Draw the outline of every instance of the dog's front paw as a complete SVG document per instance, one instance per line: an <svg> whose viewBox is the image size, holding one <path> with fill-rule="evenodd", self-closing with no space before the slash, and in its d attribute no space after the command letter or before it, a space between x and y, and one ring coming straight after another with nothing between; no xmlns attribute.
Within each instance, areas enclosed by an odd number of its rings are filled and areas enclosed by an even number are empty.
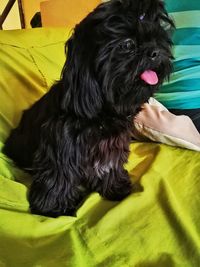
<svg viewBox="0 0 200 267"><path fill-rule="evenodd" d="M127 172L123 170L124 171L115 172L117 171L109 173L109 175L105 176L101 179L101 183L99 183L99 187L97 191L104 197L110 200L116 201L120 201L121 200L127 196L132 192L132 185L129 176Z"/></svg>
<svg viewBox="0 0 200 267"><path fill-rule="evenodd" d="M75 206L69 204L66 197L64 195L60 194L56 188L50 188L48 191L44 184L34 181L31 187L28 198L30 206L31 213L41 215L52 217L57 217L62 215L66 215L73 216L75 212Z"/></svg>
<svg viewBox="0 0 200 267"><path fill-rule="evenodd" d="M35 203L30 203L30 210L32 214L42 215L43 216L51 217L55 218L64 215L71 216L75 216L75 209L62 209L54 207L54 208L47 206L49 207L45 207L43 206L42 208Z"/></svg>
<svg viewBox="0 0 200 267"><path fill-rule="evenodd" d="M56 217L64 215L71 216L75 216L75 208L65 206L61 206L58 202L54 201L47 202L50 201L44 198L46 197L36 196L38 197L33 197L32 194L29 194L29 199L30 209L31 213L35 214L40 215L51 217Z"/></svg>
<svg viewBox="0 0 200 267"><path fill-rule="evenodd" d="M130 181L126 180L127 181L118 182L114 184L111 185L105 193L104 196L108 199L114 201L119 201L123 199L131 193L132 189L132 185Z"/></svg>

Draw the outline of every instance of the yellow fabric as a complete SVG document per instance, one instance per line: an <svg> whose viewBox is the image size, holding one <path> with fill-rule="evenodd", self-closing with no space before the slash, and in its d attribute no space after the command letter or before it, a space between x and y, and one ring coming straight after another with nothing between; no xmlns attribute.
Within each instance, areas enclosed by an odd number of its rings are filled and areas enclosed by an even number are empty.
<svg viewBox="0 0 200 267"><path fill-rule="evenodd" d="M133 181L140 181L143 191L139 190L120 202L113 202L104 200L96 193L91 194L79 209L76 217L62 216L54 219L30 214L28 207L27 194L31 179L28 175L14 166L13 162L0 152L0 267L125 267L195 267L200 266L200 193L200 153L163 145L137 142L131 145L131 151L127 168ZM21 111L32 103L48 90L48 86L55 80L59 78L61 69L65 58L63 44L70 32L65 29L37 29L37 30L6 32L0 31L0 141L2 147L10 128L16 125L21 115Z"/></svg>

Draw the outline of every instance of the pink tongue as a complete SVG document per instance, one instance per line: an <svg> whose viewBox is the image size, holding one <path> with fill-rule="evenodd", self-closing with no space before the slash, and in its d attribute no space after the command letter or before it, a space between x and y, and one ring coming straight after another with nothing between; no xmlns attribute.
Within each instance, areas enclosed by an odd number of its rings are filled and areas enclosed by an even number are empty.
<svg viewBox="0 0 200 267"><path fill-rule="evenodd" d="M145 71L141 74L140 78L146 82L148 84L152 85L156 85L158 82L158 77L156 73L157 72L155 72L151 70L147 70Z"/></svg>

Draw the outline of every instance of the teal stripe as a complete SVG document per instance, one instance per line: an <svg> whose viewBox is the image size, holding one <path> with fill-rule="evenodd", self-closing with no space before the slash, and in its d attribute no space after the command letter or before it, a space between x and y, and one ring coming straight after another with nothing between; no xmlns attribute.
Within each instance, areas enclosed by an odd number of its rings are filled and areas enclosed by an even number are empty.
<svg viewBox="0 0 200 267"><path fill-rule="evenodd" d="M192 11L188 11L178 12L170 13L170 15L173 19L175 21L176 29L183 28L193 28L200 27L200 10L190 10Z"/></svg>
<svg viewBox="0 0 200 267"><path fill-rule="evenodd" d="M173 71L175 72L183 70L188 68L192 68L198 66L199 66L199 74L200 72L200 57L196 57L198 58L191 58L180 60L175 61L177 60L175 60L173 64Z"/></svg>
<svg viewBox="0 0 200 267"><path fill-rule="evenodd" d="M176 81L180 81L184 79L186 80L191 79L195 79L200 78L200 65L199 65L197 66L196 66L192 68L186 68L186 69L175 72L172 73L171 76L170 82Z"/></svg>
<svg viewBox="0 0 200 267"><path fill-rule="evenodd" d="M168 12L187 11L185 10L200 10L200 1L198 0L165 0L166 8Z"/></svg>
<svg viewBox="0 0 200 267"><path fill-rule="evenodd" d="M199 68L198 72L199 71L198 75L200 72L200 57L195 57L197 58L188 58L181 60L177 60L177 61L175 60L173 64L173 71L175 72L183 70L189 68L193 68L197 66L199 67Z"/></svg>
<svg viewBox="0 0 200 267"><path fill-rule="evenodd" d="M173 39L174 45L200 45L200 28L181 28L183 29L178 29L174 32Z"/></svg>
<svg viewBox="0 0 200 267"><path fill-rule="evenodd" d="M159 101L165 106L169 109L191 109L200 108L200 91L192 91L188 92L185 92L180 95L180 92L176 93L177 92L171 93L157 93L155 96L155 98Z"/></svg>
<svg viewBox="0 0 200 267"><path fill-rule="evenodd" d="M165 0L167 10L173 18L175 22L176 26L176 30L174 33L173 38L174 46L173 50L175 58L173 63L174 67L174 71L171 76L169 83L164 83L160 90L156 95L157 100L164 104L167 108L182 109L189 109L200 108L200 0Z"/></svg>
<svg viewBox="0 0 200 267"><path fill-rule="evenodd" d="M166 93L175 92L179 92L179 93L187 91L200 91L200 78L196 79L184 80L183 79L179 81L172 81L171 83L167 83L163 85L160 89L160 92Z"/></svg>

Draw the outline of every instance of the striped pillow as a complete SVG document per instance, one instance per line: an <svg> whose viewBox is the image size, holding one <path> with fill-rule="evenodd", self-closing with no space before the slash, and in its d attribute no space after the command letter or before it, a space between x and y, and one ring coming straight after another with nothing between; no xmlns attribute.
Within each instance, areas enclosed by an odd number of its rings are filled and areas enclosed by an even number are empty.
<svg viewBox="0 0 200 267"><path fill-rule="evenodd" d="M175 58L174 63L174 70L172 74L169 82L164 83L160 90L156 95L157 100L158 100L169 109L189 109L200 108L200 0L165 0L167 10L173 18L175 22L176 26L176 30L173 36L174 48L174 54Z"/></svg>

